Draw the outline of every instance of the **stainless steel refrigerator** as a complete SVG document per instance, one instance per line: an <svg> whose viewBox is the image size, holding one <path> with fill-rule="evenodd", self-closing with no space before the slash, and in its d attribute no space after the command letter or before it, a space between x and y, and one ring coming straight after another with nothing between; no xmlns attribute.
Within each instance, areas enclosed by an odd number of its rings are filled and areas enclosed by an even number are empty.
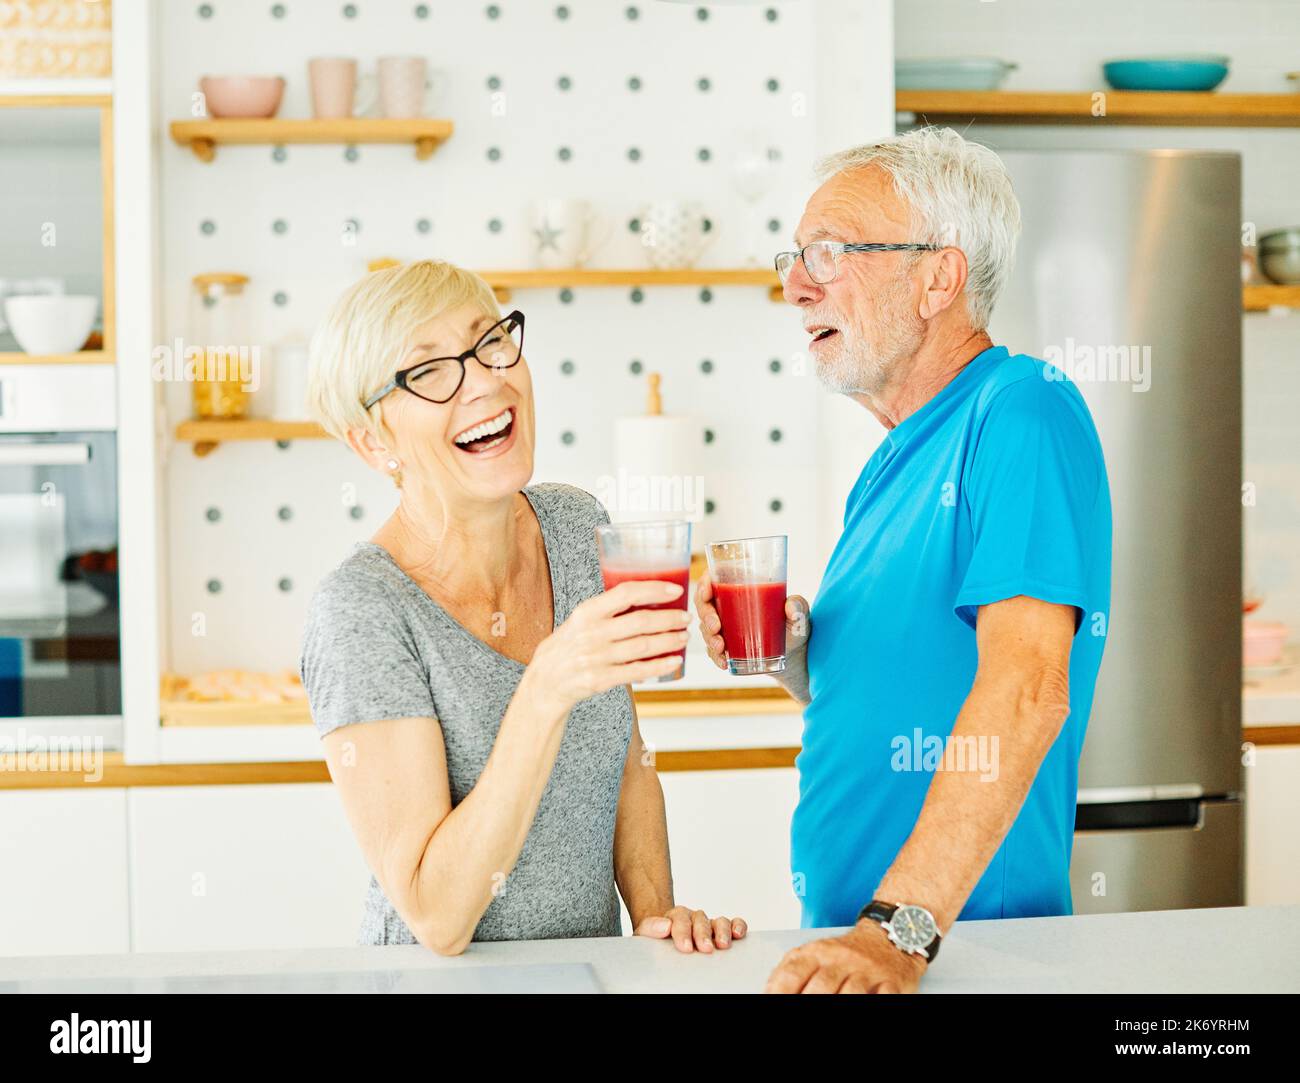
<svg viewBox="0 0 1300 1083"><path fill-rule="evenodd" d="M1071 879L1076 913L1234 905L1243 902L1243 811L1241 797L1241 162L1236 154L1194 151L1003 152L1022 206L1023 228L1013 280L998 304L990 327L995 342L1061 364L1075 379L1091 409L1102 441L1112 494L1114 527L1112 601L1107 640L1082 758Z"/></svg>

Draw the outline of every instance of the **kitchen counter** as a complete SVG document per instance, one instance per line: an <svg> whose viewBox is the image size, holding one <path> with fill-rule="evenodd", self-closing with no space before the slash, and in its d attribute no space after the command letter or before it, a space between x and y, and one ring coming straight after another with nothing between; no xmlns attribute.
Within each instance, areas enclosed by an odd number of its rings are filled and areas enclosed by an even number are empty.
<svg viewBox="0 0 1300 1083"><path fill-rule="evenodd" d="M0 959L0 991L231 991L464 991L758 992L783 953L802 942L842 930L759 931L714 956L680 955L668 943L631 937L474 944L462 957L441 958L418 946L14 958ZM1300 984L1300 906L1175 911L959 923L922 986L924 992L1145 993L1299 992Z"/></svg>

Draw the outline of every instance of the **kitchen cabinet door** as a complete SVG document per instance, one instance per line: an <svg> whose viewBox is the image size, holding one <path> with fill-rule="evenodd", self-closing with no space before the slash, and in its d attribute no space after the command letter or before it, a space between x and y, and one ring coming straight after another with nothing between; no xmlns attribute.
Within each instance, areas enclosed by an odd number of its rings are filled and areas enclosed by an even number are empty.
<svg viewBox="0 0 1300 1083"><path fill-rule="evenodd" d="M124 789L0 791L0 820L6 828L0 835L0 933L0 956L129 952L126 799Z"/></svg>
<svg viewBox="0 0 1300 1083"><path fill-rule="evenodd" d="M132 926L136 951L206 950L343 946L355 944L368 874L331 783L140 788L130 792Z"/></svg>
<svg viewBox="0 0 1300 1083"><path fill-rule="evenodd" d="M681 904L703 909L712 915L743 916L753 930L799 928L800 907L792 889L789 855L789 826L798 795L798 776L793 768L718 771L663 772L659 775L664 791L676 901ZM624 931L631 930L624 912Z"/></svg>
<svg viewBox="0 0 1300 1083"><path fill-rule="evenodd" d="M1251 906L1300 904L1300 836L1295 825L1300 824L1300 746L1256 746L1256 763L1246 769L1246 903Z"/></svg>

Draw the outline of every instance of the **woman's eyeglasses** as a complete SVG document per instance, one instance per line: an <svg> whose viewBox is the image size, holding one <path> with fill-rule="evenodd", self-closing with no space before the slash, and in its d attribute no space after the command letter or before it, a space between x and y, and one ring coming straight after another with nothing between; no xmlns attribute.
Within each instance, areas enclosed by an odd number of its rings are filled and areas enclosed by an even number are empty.
<svg viewBox="0 0 1300 1083"><path fill-rule="evenodd" d="M455 356L432 358L397 372L392 380L365 401L364 408L369 408L393 390L400 388L427 401L440 404L451 400L459 390L464 380L466 363L471 358L492 371L512 368L521 358L525 318L522 312L515 310L486 331L472 349Z"/></svg>
<svg viewBox="0 0 1300 1083"><path fill-rule="evenodd" d="M930 244L906 243L847 243L824 240L810 243L797 251L779 253L775 258L775 267L780 283L784 285L795 263L802 258L806 270L813 283L826 284L836 279L840 257L845 253L899 251L938 251L942 246Z"/></svg>

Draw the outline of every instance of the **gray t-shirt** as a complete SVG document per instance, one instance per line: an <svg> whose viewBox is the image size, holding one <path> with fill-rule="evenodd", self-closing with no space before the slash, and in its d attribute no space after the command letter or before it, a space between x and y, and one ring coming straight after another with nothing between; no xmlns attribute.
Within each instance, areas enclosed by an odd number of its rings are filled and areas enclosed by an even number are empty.
<svg viewBox="0 0 1300 1083"><path fill-rule="evenodd" d="M478 780L525 667L474 636L404 573L381 546L362 542L318 587L310 607L302 647L301 672L316 727L321 736L343 725L403 717L435 717L442 729L453 808L467 796ZM621 935L613 870L613 839L622 773L633 727L632 703L625 687L619 686L581 702L571 711L554 766L517 863L478 923L474 940L506 940ZM603 590L593 528L609 518L595 497L570 485L545 483L523 489L539 521L550 567L556 627L566 619L577 604ZM416 940L371 876L359 940L364 944L412 944Z"/></svg>

